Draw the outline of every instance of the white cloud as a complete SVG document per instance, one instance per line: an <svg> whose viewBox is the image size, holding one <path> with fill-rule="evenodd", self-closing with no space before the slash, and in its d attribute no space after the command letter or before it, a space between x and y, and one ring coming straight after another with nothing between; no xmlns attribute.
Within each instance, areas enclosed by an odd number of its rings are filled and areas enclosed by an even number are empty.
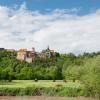
<svg viewBox="0 0 100 100"><path fill-rule="evenodd" d="M80 9L72 8L74 9L56 9L52 11L49 11L43 14L38 11L28 11L24 3L19 9L15 9L2 6L0 6L0 47L11 48L15 48L17 49L22 47L31 49L30 48L33 46L39 51L45 48L49 45L57 51L65 53L66 52L75 52L73 53L87 52L100 51L100 9L99 9L95 12L82 16L78 16L77 13Z"/></svg>

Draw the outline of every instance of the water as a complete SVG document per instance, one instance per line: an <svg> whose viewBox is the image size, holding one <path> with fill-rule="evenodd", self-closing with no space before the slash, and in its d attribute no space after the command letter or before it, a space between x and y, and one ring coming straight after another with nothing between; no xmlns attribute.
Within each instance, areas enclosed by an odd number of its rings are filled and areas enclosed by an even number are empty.
<svg viewBox="0 0 100 100"><path fill-rule="evenodd" d="M14 96L16 97L10 96L0 96L0 100L96 100L92 98L80 97L44 97L42 96L38 97L40 96L30 97L18 97Z"/></svg>

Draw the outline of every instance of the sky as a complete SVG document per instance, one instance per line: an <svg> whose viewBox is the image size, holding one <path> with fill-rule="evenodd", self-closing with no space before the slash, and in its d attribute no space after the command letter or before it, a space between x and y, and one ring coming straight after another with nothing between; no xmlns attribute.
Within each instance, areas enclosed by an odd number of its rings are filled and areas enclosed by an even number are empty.
<svg viewBox="0 0 100 100"><path fill-rule="evenodd" d="M0 0L0 47L17 49L21 48L25 48L30 49L35 46L36 50L37 51L41 51L42 49L46 49L49 45L51 49L53 49L58 52L63 53L67 53L72 52L77 54L85 52L95 52L100 51L100 0Z"/></svg>

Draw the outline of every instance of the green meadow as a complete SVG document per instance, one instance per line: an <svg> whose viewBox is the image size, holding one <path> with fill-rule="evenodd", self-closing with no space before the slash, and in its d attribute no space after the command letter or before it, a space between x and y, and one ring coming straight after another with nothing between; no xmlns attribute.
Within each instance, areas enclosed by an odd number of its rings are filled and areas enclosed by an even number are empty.
<svg viewBox="0 0 100 100"><path fill-rule="evenodd" d="M14 80L11 82L7 82L9 81L4 82L6 81L1 81L0 84L0 88L4 87L13 88L11 87L16 88L20 88L21 87L25 88L30 86L43 87L58 87L56 86L60 87L58 86L68 87L72 87L72 88L76 87L77 88L81 86L81 85L78 81L74 82L70 81L66 82L61 81L63 80L56 80L54 83L53 80L40 80L37 82L36 82L33 80Z"/></svg>

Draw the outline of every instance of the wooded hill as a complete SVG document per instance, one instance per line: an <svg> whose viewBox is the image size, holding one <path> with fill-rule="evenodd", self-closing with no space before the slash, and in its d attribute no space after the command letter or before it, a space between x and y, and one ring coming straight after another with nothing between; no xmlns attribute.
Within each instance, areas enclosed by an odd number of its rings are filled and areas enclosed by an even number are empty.
<svg viewBox="0 0 100 100"><path fill-rule="evenodd" d="M1 50L0 53L0 80L10 80L8 81L15 80L35 80L33 79L42 80L66 80L64 81L70 80L74 80L72 81L78 80L87 87L88 91L93 95L99 95L100 97L100 52L94 53L85 53L81 55L76 56L72 53L66 54L62 54L56 53L56 57L52 58L43 59L39 58L35 58L34 62L30 63L26 63L25 61L16 60L16 56L17 52L15 51L12 52L4 50Z"/></svg>

